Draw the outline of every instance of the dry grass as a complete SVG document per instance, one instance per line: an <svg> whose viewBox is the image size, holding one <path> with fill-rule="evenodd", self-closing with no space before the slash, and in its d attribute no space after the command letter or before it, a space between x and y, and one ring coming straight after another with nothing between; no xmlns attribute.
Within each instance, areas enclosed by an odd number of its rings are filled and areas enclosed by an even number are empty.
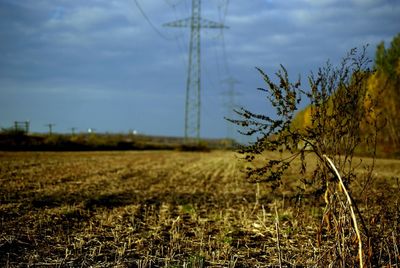
<svg viewBox="0 0 400 268"><path fill-rule="evenodd" d="M281 190L272 193L266 185L248 184L241 174L242 164L232 152L191 153L158 151L154 152L38 153L0 153L0 267L25 267L29 266L58 267L258 267L298 265L306 266L323 265L322 259L334 241L318 246L317 240L320 230L324 206L323 199L315 199L310 196L300 199L295 195L297 170L289 170ZM354 186L353 193L360 193L357 198L374 234L380 234L374 240L381 250L380 264L398 265L399 225L399 188L400 160L378 160L374 180L367 183L374 185L361 193L364 184L362 174L366 171L362 164L358 167L360 179ZM324 226L322 236L329 238L329 234ZM354 248L357 253L357 241Z"/></svg>

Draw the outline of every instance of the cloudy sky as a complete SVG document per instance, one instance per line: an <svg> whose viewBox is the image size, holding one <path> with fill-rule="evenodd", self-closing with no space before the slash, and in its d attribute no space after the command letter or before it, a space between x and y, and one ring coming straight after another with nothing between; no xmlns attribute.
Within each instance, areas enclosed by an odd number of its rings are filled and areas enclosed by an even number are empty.
<svg viewBox="0 0 400 268"><path fill-rule="evenodd" d="M98 132L126 132L130 129L144 134L182 136L184 131L185 87L187 77L189 33L189 28L162 27L163 23L190 17L191 0L136 0L56 0L0 0L0 127L9 127L16 121L30 120L32 132L47 132L46 124L54 122L56 132L69 132L73 126L80 132L94 127ZM299 74L305 78L309 72L324 64L329 59L335 63L351 48L371 44L368 53L373 59L376 46L381 40L388 44L394 35L400 32L400 0L253 0L249 1L227 0L202 0L202 17L227 25L229 29L222 31L218 29L205 29L201 31L202 102L201 137L225 137L228 132L224 116L229 114L228 84L222 81L231 77L241 82L234 86L236 93L235 104L259 112L267 113L271 110L264 97L256 88L263 87L263 82L255 69L256 65L271 75L283 64L295 80Z"/></svg>

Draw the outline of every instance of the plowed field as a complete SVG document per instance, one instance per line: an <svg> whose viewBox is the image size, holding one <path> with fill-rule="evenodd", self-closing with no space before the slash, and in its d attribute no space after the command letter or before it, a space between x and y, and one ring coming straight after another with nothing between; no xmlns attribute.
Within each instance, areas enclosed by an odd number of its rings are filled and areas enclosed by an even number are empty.
<svg viewBox="0 0 400 268"><path fill-rule="evenodd" d="M178 267L265 267L279 264L278 252L286 264L312 264L315 260L315 231L320 223L322 208L304 210L303 206L289 198L291 193L280 192L273 195L265 185L257 186L246 182L241 172L242 164L234 152L193 153L156 151L151 152L19 153L0 153L0 267L7 267ZM400 171L399 161L387 165ZM294 170L290 176L296 176Z"/></svg>

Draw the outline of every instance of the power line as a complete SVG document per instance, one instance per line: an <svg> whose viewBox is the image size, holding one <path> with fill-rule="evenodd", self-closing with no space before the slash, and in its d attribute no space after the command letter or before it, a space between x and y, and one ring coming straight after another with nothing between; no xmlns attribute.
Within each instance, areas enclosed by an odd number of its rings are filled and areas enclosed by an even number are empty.
<svg viewBox="0 0 400 268"><path fill-rule="evenodd" d="M220 29L220 38L222 45L221 44L222 50L222 63L224 70L228 77L221 82L228 85L228 91L221 93L227 97L227 102L225 103L227 110L226 118L233 119L234 115L234 109L236 108L236 104L235 97L240 95L235 89L235 85L240 83L239 81L232 77L229 66L225 40L225 32L223 28ZM219 12L218 12L220 23L225 24L226 19L229 5L229 0L223 0L224 2L219 5L218 8ZM234 134L233 127L232 123L227 121L227 138L231 138L234 139Z"/></svg>
<svg viewBox="0 0 400 268"><path fill-rule="evenodd" d="M186 0L184 0L176 1L178 2L174 4L169 2L171 1L169 0L165 0L166 3L173 8L174 8L179 5L183 2Z"/></svg>
<svg viewBox="0 0 400 268"><path fill-rule="evenodd" d="M227 14L230 0L228 0L224 1L225 4L224 5L222 9L223 9L223 14L222 18L221 23L225 23L225 21Z"/></svg>
<svg viewBox="0 0 400 268"><path fill-rule="evenodd" d="M239 81L232 77L228 77L228 78L220 82L222 82L227 84L228 86L228 90L223 94L226 95L228 99L226 104L227 110L226 118L231 119L233 119L234 115L234 111L236 104L235 97L241 95L236 92L235 88L234 88L236 84L240 84L240 81ZM232 123L227 121L227 138L234 138L233 129L233 125Z"/></svg>
<svg viewBox="0 0 400 268"><path fill-rule="evenodd" d="M183 61L183 66L186 68L184 69L188 69L187 63L187 59L186 54L184 51L186 51L185 46L183 40L184 32L182 28L180 26L180 35L177 35L175 39L178 49L179 52L183 52L185 53L181 53L182 57L180 57ZM177 20L178 20L178 11L176 7L176 5L175 4L172 8L174 12L174 19ZM181 0L180 4L182 2Z"/></svg>
<svg viewBox="0 0 400 268"><path fill-rule="evenodd" d="M222 49L221 53L215 46L215 51L216 57L215 57L217 69L218 76L221 77L221 71L225 72L227 76L231 77L230 70L228 64L226 49L224 32L224 28L221 28L219 34L215 37L221 41L221 44L220 48L223 48ZM226 17L228 12L229 0L221 0L224 2L219 3L218 6L218 15L219 23L223 25L225 24ZM220 58L219 53L223 54ZM222 65L222 68L219 67Z"/></svg>
<svg viewBox="0 0 400 268"><path fill-rule="evenodd" d="M230 69L228 63L226 48L225 39L224 31L222 29L221 32L222 48L223 65L224 63L225 70L230 77Z"/></svg>
<svg viewBox="0 0 400 268"><path fill-rule="evenodd" d="M222 46L222 60L223 66L225 70L229 77L231 77L227 57L224 30L222 27L220 30L220 35ZM229 5L229 0L225 0L223 5L219 5L219 12L218 12L220 23L224 24L226 19Z"/></svg>
<svg viewBox="0 0 400 268"><path fill-rule="evenodd" d="M176 41L177 46L179 51L184 51L184 45L182 44L182 40L180 39L178 35L173 37L169 37L165 35L157 29L157 28L146 14L143 9L140 5L138 1L139 0L134 0L137 7L143 16L151 27L158 35L164 39L169 41L173 40ZM175 17L177 16L177 11L176 6L180 5L184 1L186 0L181 0L178 2L174 4L169 1L170 0L165 0L166 4L171 7L174 11ZM185 59L184 61L184 65L186 65ZM183 33L181 30L181 35L183 35Z"/></svg>
<svg viewBox="0 0 400 268"><path fill-rule="evenodd" d="M225 28L220 28L220 32L215 36L210 36L211 39L216 40L222 41L222 45L220 46L211 46L214 48L215 52L215 57L217 72L218 81L221 81L222 73L226 73L226 77L227 76L231 77L229 68L227 60L225 45L224 32ZM229 0L223 0L217 4L218 8L218 15L219 23L222 25L226 24L225 23L225 19L227 15ZM220 54L221 48L222 46L222 59L220 55ZM208 75L207 77L212 77ZM207 72L207 68L205 71ZM210 81L213 84L212 82Z"/></svg>
<svg viewBox="0 0 400 268"><path fill-rule="evenodd" d="M135 3L138 9L143 16L154 31L161 37L166 40L174 40L174 38L169 38L171 37L166 36L156 28L156 26L152 23L150 19L146 14L140 5L138 1L139 0L134 0Z"/></svg>

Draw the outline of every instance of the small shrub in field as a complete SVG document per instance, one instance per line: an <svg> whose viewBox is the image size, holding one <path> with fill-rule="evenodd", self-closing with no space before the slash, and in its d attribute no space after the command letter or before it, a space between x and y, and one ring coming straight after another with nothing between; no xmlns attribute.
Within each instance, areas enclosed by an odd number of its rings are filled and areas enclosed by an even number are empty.
<svg viewBox="0 0 400 268"><path fill-rule="evenodd" d="M368 67L370 62L366 55L366 46L360 51L353 49L345 56L336 68L329 62L316 73L311 73L308 78L308 89L303 88L301 79L291 83L287 70L283 67L276 73L277 83L260 69L258 69L268 89L259 88L266 96L269 103L275 110L275 115L256 114L245 108L235 111L241 118L236 120L227 119L244 128L243 134L256 137L256 141L240 150L248 164L245 171L248 179L253 182L268 182L274 190L281 185L284 174L297 158L301 162L298 179L300 195L311 192L315 196L323 196L326 203L317 240L324 258L320 258L318 265L332 265L336 267L373 265L377 264L378 252L371 243L372 236L353 197L354 193L349 192L347 200L341 190L347 190L355 179L361 182L354 169L360 163L355 160L355 154L360 145L367 149L374 157L378 130L382 127L377 124L379 115L369 116L377 102L370 102L367 110L365 105L367 89L366 82L373 72ZM303 120L298 120L296 116L301 102L305 97L310 104L303 113ZM306 154L313 154L318 162L311 172L307 170ZM278 157L274 159L265 159L262 154L267 151L286 152L284 157ZM373 162L363 180L363 189L367 188L371 182ZM334 166L339 170L343 185L339 186L339 177L326 159L326 155L333 159ZM362 227L362 237L358 234L357 225ZM362 251L362 243L367 250ZM355 219L354 213L359 216Z"/></svg>
<svg viewBox="0 0 400 268"><path fill-rule="evenodd" d="M248 179L259 182L269 182L275 187L279 186L283 172L289 168L294 159L298 157L304 160L304 155L311 152L316 155L320 161L316 168L313 181L303 180L307 184L317 184L320 190L324 190L327 181L331 175L326 169L324 154L335 156L335 164L342 173L346 183L350 183L353 177L352 161L356 148L363 143L372 144L368 142L374 137L375 131L361 131L365 125L373 126L373 122L366 121L368 110L363 109L366 89L365 82L371 72L367 67L369 61L365 55L365 48L361 54L354 48L342 61L339 67L332 66L329 62L323 67L318 70L317 74L312 73L308 78L309 90L303 90L300 79L293 83L289 81L288 73L283 66L276 74L279 83L274 83L269 76L260 69L258 69L269 89L258 88L267 94L267 98L276 113L275 117L254 113L244 108L236 112L240 115L242 119L230 121L246 128L243 134L257 137L257 141L241 150L247 161L252 162L265 151L286 151L292 154L288 159L272 159L260 167L248 167L247 172ZM295 125L294 121L301 101L305 97L309 100L308 117L309 125ZM301 175L305 172L306 164L303 160Z"/></svg>

